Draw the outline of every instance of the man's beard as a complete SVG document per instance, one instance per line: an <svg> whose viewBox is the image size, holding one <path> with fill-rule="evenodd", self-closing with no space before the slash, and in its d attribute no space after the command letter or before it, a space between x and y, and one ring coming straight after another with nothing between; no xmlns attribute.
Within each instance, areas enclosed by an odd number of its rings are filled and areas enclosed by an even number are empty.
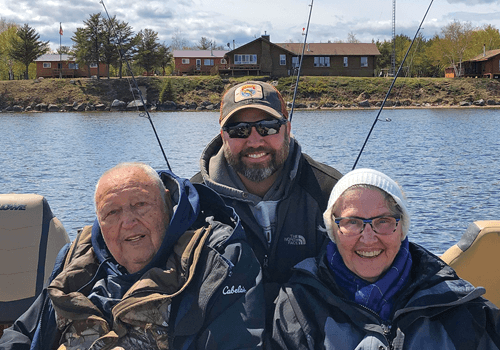
<svg viewBox="0 0 500 350"><path fill-rule="evenodd" d="M268 148L262 147L246 149L237 154L233 154L228 147L224 147L224 155L229 165L233 167L236 172L242 175L249 180L253 182L260 182L266 179L282 168L288 156L290 144L289 137L290 136L285 133L283 144L281 148L277 151ZM250 153L257 153L259 152L265 152L270 154L271 160L266 164L256 164L248 167L243 161L244 156Z"/></svg>

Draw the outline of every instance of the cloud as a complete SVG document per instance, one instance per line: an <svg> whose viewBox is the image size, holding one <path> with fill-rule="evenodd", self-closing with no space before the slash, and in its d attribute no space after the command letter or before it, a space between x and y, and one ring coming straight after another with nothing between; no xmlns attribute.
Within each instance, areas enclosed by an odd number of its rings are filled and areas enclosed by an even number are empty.
<svg viewBox="0 0 500 350"><path fill-rule="evenodd" d="M208 0L150 0L144 1L122 0L104 0L109 15L128 23L135 33L147 28L158 32L159 41L170 44L175 33L191 45L196 44L203 36L221 45L232 44L234 39L236 46L243 45L265 33L271 36L271 42L303 42L302 28L306 27L310 8L310 0L298 0L294 2L287 0L253 0L252 4L232 1L227 2ZM348 33L353 32L357 39L363 42L390 40L392 35L391 6L386 0L349 0L348 6L340 7L327 0L316 0L312 12L308 42L346 41ZM59 21L63 28L62 45L73 46L71 38L78 27L82 27L91 14L100 13L105 14L103 6L96 0L0 0L1 17L21 25L27 23L36 29L43 41L50 40L53 50L59 46ZM449 0L441 2L435 2L429 16L438 16L426 19L422 33L427 38L431 37L452 20L467 21L478 27L488 23L498 27L500 23L500 12L491 12L491 4L499 4L500 0ZM396 33L413 37L427 5L413 0L398 0L397 6ZM473 5L476 12L468 11Z"/></svg>
<svg viewBox="0 0 500 350"><path fill-rule="evenodd" d="M451 12L446 15L447 22L451 22L452 20L456 20L474 23L475 24L486 23L490 23L494 21L498 21L500 17L500 10L495 12L484 13L464 12Z"/></svg>
<svg viewBox="0 0 500 350"><path fill-rule="evenodd" d="M447 0L448 3L453 4L464 4L468 6L482 5L485 4L500 4L500 1L496 0Z"/></svg>

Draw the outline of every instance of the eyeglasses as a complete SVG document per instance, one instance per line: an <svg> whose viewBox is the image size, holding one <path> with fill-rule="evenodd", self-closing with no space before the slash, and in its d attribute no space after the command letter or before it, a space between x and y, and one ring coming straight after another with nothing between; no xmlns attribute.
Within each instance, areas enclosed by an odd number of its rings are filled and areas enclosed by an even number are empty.
<svg viewBox="0 0 500 350"><path fill-rule="evenodd" d="M370 224L371 228L376 234L383 235L389 235L395 232L398 224L401 219L400 217L384 216L380 216L367 219L355 217L344 217L334 218L335 223L337 224L341 233L346 236L353 236L360 235L365 228L366 224Z"/></svg>
<svg viewBox="0 0 500 350"><path fill-rule="evenodd" d="M255 127L256 131L263 137L279 133L280 129L282 125L286 124L287 120L276 119L271 120L263 120L256 122L241 122L228 124L222 127L222 130L227 132L230 138L248 138L251 133L252 127Z"/></svg>

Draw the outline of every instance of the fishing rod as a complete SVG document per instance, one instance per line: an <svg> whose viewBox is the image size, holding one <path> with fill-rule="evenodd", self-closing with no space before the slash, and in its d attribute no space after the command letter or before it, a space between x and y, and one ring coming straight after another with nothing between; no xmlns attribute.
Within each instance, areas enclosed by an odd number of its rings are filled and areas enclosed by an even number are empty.
<svg viewBox="0 0 500 350"><path fill-rule="evenodd" d="M376 124L388 98L403 66L408 55L419 32L428 13L432 5L433 0L431 1L418 28L412 41L411 42L409 47L401 63L395 76L385 97L381 105L376 117L366 138L362 147L352 168L354 170L364 149L373 130Z"/></svg>
<svg viewBox="0 0 500 350"><path fill-rule="evenodd" d="M115 35L118 40L117 44L119 48L119 53L122 60L126 62L127 68L131 75L135 90L138 92L139 97L144 109L144 112L139 114L140 117L145 117L148 119L153 130L160 148L169 170L172 171L172 170L165 152L157 132L145 102L143 98L142 93L140 89L136 80L129 61L125 55L122 45L122 39L114 28L113 23L105 5L104 0L100 0L100 4L101 3L106 13L109 23L110 28L115 32ZM131 89L133 96L135 102L135 96L133 90ZM137 111L139 111L139 109L136 102Z"/></svg>
<svg viewBox="0 0 500 350"><path fill-rule="evenodd" d="M304 42L303 46L297 74L296 84L295 84L293 97L291 109L289 116L290 123L292 120L295 103L298 88L301 70L303 59L304 57L306 44L309 27L314 0L311 0L309 15L305 33Z"/></svg>

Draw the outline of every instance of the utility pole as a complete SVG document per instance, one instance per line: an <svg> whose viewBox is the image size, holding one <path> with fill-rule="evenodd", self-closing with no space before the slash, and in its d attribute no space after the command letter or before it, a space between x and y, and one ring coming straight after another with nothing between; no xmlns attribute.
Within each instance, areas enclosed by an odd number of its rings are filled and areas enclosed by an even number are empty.
<svg viewBox="0 0 500 350"><path fill-rule="evenodd" d="M392 13L392 46L391 67L391 76L394 76L396 73L396 40L395 42L396 36L396 0L393 0Z"/></svg>

